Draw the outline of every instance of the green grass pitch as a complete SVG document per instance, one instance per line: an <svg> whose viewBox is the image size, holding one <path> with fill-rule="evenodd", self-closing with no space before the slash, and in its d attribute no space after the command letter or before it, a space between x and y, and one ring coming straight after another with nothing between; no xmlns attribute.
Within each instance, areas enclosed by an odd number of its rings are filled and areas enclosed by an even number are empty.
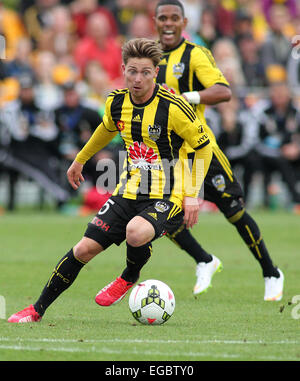
<svg viewBox="0 0 300 381"><path fill-rule="evenodd" d="M152 278L162 280L173 289L176 300L175 313L168 322L161 326L143 326L134 320L128 309L128 296L118 305L103 309L94 302L94 297L100 289L119 275L125 264L125 245L111 247L85 266L74 283L49 309L40 323L10 324L5 321L10 315L35 301L57 262L81 237L90 218L63 216L51 212L43 214L22 212L0 217L1 246L0 267L0 292L2 303L2 316L6 307L6 319L0 319L0 361L78 360L117 361L139 360L156 361L191 361L214 360L246 361L250 360L263 361L300 360L300 318L300 308L291 303L293 296L300 294L299 270L300 266L299 243L300 239L300 217L283 212L252 212L260 227L274 262L285 273L285 289L283 299L279 302L263 302L264 282L260 267L238 236L233 226L226 222L221 214L201 214L199 223L193 230L194 234L208 251L216 255L223 261L224 270L213 277L213 285L208 292L195 299L192 294L195 277L195 264L191 258L164 237L154 242L152 257L143 270L140 280Z"/></svg>

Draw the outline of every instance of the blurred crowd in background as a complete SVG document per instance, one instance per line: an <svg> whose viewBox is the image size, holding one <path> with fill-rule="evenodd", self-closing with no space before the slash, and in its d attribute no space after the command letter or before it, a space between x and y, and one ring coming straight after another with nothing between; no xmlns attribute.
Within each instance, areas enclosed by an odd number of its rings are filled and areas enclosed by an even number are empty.
<svg viewBox="0 0 300 381"><path fill-rule="evenodd" d="M35 183L39 191L37 201L40 206L49 196L61 211L76 196L67 183L65 171L101 121L106 97L111 90L124 87L121 69L121 48L124 41L136 37L157 38L153 18L157 0L44 0L0 1L0 33L3 37L0 44L0 204L4 210L13 210L18 207L19 194L26 184ZM217 138L219 144L230 160L244 188L247 203L251 198L253 184L259 177L262 190L260 204L266 207L275 207L275 196L284 190L286 197L284 207L300 206L300 0L182 0L188 20L185 37L195 43L211 49L217 64L231 84L233 94L231 102L207 108L206 117ZM82 204L87 212L94 209L109 196L109 192L97 193L95 186L98 178L97 163L100 158L118 161L118 151L123 148L118 136L102 151L97 154L84 168L85 183ZM1 48L5 38L5 49Z"/></svg>

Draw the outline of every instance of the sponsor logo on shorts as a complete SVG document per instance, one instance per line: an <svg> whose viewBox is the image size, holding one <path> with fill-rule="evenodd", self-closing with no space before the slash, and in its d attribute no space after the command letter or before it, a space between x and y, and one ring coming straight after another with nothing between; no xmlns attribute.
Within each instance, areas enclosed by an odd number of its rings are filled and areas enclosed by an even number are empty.
<svg viewBox="0 0 300 381"><path fill-rule="evenodd" d="M92 221L92 224L96 225L96 226L101 228L103 230L107 232L110 228L110 227L111 226L106 223L101 219L97 217L94 217Z"/></svg>
<svg viewBox="0 0 300 381"><path fill-rule="evenodd" d="M216 175L212 180L212 182L214 186L218 191L223 192L225 191L226 185L224 177L222 174L218 174L220 175Z"/></svg>

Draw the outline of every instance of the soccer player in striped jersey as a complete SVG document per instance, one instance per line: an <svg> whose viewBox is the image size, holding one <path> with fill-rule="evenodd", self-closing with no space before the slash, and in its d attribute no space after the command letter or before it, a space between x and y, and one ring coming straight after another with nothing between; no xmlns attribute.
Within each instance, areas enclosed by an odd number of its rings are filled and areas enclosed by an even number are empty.
<svg viewBox="0 0 300 381"><path fill-rule="evenodd" d="M191 43L181 35L188 21L184 14L184 6L177 0L160 0L156 6L155 21L160 41L164 51L163 57L159 65L160 69L158 74L157 81L174 94L182 95L192 106L212 144L213 156L210 167L204 182L204 199L215 203L219 209L230 223L234 225L239 234L261 266L265 284L264 300L280 300L282 297L284 277L280 269L274 266L263 239L259 228L254 220L245 209L243 198L243 192L240 185L232 172L230 164L227 158L218 146L214 135L206 122L204 115L205 105L213 105L230 99L231 95L229 84L222 73L218 68L210 51L204 47ZM208 254L193 237L187 228L182 226L175 233L167 235L195 259L197 264L196 271L197 280L194 289L194 295L200 294L208 289L211 284L211 280L214 273L221 269L222 263L216 256ZM193 157L193 150L186 145L186 150L181 149L180 154L189 157Z"/></svg>
<svg viewBox="0 0 300 381"><path fill-rule="evenodd" d="M84 164L115 137L119 133L123 140L127 155L124 171L112 196L101 209L89 224L83 238L61 259L55 268L36 303L11 316L9 322L22 322L39 321L53 301L72 284L83 266L99 253L113 244L120 245L125 239L127 246L127 266L119 277L99 291L94 301L102 306L109 306L122 300L134 283L138 280L140 271L151 256L152 249L151 242L160 237L167 231L175 231L183 222L190 228L197 222L199 210L198 194L212 157L211 143L192 107L180 97L172 94L155 83L162 52L157 43L147 39L135 39L127 42L123 48L123 71L127 88L114 91L107 98L103 120L90 139L79 153L67 172L68 179L73 188L77 189L83 180L82 171ZM191 172L185 173L186 163L181 161L179 151L186 142L194 149L195 157Z"/></svg>

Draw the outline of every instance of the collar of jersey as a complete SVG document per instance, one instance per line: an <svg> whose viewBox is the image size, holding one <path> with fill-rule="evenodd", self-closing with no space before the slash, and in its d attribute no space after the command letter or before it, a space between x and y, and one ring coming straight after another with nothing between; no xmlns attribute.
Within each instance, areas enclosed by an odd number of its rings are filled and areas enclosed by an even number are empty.
<svg viewBox="0 0 300 381"><path fill-rule="evenodd" d="M130 92L129 91L130 99L130 100L134 107L138 108L142 108L146 106L152 102L156 95L159 88L159 86L160 85L156 84L152 95L145 103L137 104L133 102Z"/></svg>
<svg viewBox="0 0 300 381"><path fill-rule="evenodd" d="M178 45L171 49L167 50L163 50L163 52L164 54L169 53L177 49L185 42L185 38L183 37L182 36L181 40Z"/></svg>

